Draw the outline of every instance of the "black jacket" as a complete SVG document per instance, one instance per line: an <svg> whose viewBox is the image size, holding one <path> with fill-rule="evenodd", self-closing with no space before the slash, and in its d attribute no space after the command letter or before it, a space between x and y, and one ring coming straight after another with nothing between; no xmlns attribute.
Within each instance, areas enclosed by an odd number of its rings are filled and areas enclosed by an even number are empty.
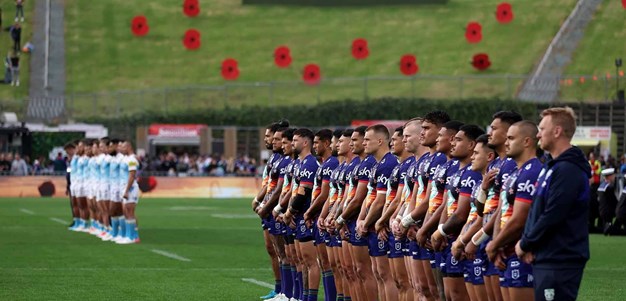
<svg viewBox="0 0 626 301"><path fill-rule="evenodd" d="M576 147L572 147L553 160L549 159L544 166L537 183L533 201L520 243L523 250L534 252L536 265L549 265L561 267L578 267L585 264L590 257L589 248L588 219L590 192L589 179L591 175L591 168L582 151Z"/></svg>

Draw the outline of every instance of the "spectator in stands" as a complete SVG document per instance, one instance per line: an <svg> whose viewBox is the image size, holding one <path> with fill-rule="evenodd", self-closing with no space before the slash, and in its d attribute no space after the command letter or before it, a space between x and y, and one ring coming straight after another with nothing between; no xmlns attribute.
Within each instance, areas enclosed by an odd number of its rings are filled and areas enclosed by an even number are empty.
<svg viewBox="0 0 626 301"><path fill-rule="evenodd" d="M5 155L4 153L0 153L0 175L5 175L9 173L10 172L11 162L5 160Z"/></svg>
<svg viewBox="0 0 626 301"><path fill-rule="evenodd" d="M5 173L6 174L10 174L13 158L11 153L6 153L4 156L4 160L2 161L3 169Z"/></svg>
<svg viewBox="0 0 626 301"><path fill-rule="evenodd" d="M15 0L16 5L16 9L15 22L18 22L18 18L21 14L21 22L24 22L24 14L23 5L25 1L26 0Z"/></svg>
<svg viewBox="0 0 626 301"><path fill-rule="evenodd" d="M21 34L22 30L20 24L16 22L15 24L10 27L9 28L10 35L14 43L14 47L13 48L14 52L18 52L21 51L21 46L20 48L21 42Z"/></svg>
<svg viewBox="0 0 626 301"><path fill-rule="evenodd" d="M169 173L171 169L172 170L176 171L177 165L175 155L172 153L168 153L164 160L161 164L160 167L160 171L165 171Z"/></svg>
<svg viewBox="0 0 626 301"><path fill-rule="evenodd" d="M614 157L610 154L609 153L607 160L606 159L606 164L604 168L613 168L617 170L618 166L617 167L617 163Z"/></svg>
<svg viewBox="0 0 626 301"><path fill-rule="evenodd" d="M58 152L57 156L54 161L53 164L53 169L55 173L55 174L60 173L65 171L67 167L66 162L61 152Z"/></svg>
<svg viewBox="0 0 626 301"><path fill-rule="evenodd" d="M619 170L620 170L620 174L625 175L626 173L626 155L622 155L620 159L620 165L621 163Z"/></svg>
<svg viewBox="0 0 626 301"><path fill-rule="evenodd" d="M602 169L601 162L596 159L595 155L592 151L588 153L588 161L591 167L592 174L590 180L590 192L591 194L590 199L589 222L589 226L590 232L595 233L599 233L602 226L602 221L595 222L599 219L599 207L597 191L600 184L600 177Z"/></svg>
<svg viewBox="0 0 626 301"><path fill-rule="evenodd" d="M20 85L19 76L20 65L20 61L18 53L14 51L11 56L10 59L11 79L11 85L14 86L18 86Z"/></svg>
<svg viewBox="0 0 626 301"><path fill-rule="evenodd" d="M41 156L33 162L32 174L35 175L39 175L43 173L45 167L44 163L44 159L45 160L43 156Z"/></svg>
<svg viewBox="0 0 626 301"><path fill-rule="evenodd" d="M18 176L24 176L28 174L28 168L26 162L21 158L19 154L15 154L15 157L11 165L11 175Z"/></svg>

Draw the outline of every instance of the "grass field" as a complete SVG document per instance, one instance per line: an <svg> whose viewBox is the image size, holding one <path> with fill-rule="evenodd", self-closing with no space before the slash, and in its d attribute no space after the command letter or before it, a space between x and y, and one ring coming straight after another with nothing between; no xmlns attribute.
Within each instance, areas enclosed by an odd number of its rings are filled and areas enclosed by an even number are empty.
<svg viewBox="0 0 626 301"><path fill-rule="evenodd" d="M20 57L20 87L13 87L8 84L0 84L0 103L4 104L2 100L15 100L10 103L11 108L19 107L17 101L22 101L28 95L30 72L30 54L22 54ZM9 51L13 49L13 42L9 32L4 30L13 24L15 15L15 1L11 0L0 0L0 7L2 10L1 20L2 19L0 38L0 54L1 62L0 67L2 71L0 74L1 78L4 79L4 59L7 55ZM22 46L32 39L33 3L25 2L24 8L25 22L20 22L22 27L21 42ZM36 45L35 48L43 49L43 45Z"/></svg>
<svg viewBox="0 0 626 301"><path fill-rule="evenodd" d="M258 221L249 210L247 199L143 199L138 208L141 245L117 245L103 242L85 233L69 232L65 227L69 210L68 202L64 199L6 199L0 199L0 273L0 300L255 300L269 290L264 287L241 280L254 279L262 282L273 283ZM606 237L594 235L592 239L592 258L586 269L579 300L621 301L626 291L623 284L626 280L626 242L623 237ZM163 256L163 252L180 256L190 261L183 261Z"/></svg>
<svg viewBox="0 0 626 301"><path fill-rule="evenodd" d="M139 4L122 0L100 1L68 0L66 6L67 92L87 92L150 89L159 89L158 93L131 95L112 94L97 101L90 95L76 97L73 101L76 114L93 111L93 105L99 107L118 104L122 112L161 107L168 96L161 89L166 87L173 89L202 85L222 85L226 83L220 75L221 61L230 57L238 60L241 74L237 82L301 81L301 72L306 63L320 64L322 78L378 76L402 76L399 69L399 58L406 53L415 53L420 70L419 74L456 76L480 74L470 64L473 55L480 52L488 52L493 66L482 74L526 74L530 71L576 2L572 0L512 0L516 20L503 26L495 21L495 10L499 0L476 1L452 0L441 4L347 7L255 6L243 6L238 0L221 0L201 1L201 14L194 19L183 16L179 1L158 0ZM323 85L321 89L297 85L255 89L233 87L227 91L170 91L170 105L185 106L188 98L196 101L190 106L215 107L228 102L232 105L244 103L266 104L272 99L273 103L301 103L316 100L320 92L323 99L362 98L363 82ZM449 78L412 82L382 81L368 83L369 96L408 96L415 91L418 97L456 98L460 88L465 96L509 97L508 80L468 80L463 83ZM293 59L291 67L282 70L273 65L273 50L280 45L289 45ZM184 31L194 27L202 33L202 47L196 51L186 51L181 42ZM371 55L365 61L356 61L349 53L354 38L367 38ZM469 45L464 39L465 27L469 21L480 21L483 27L483 42ZM146 37L136 38L130 32L130 21L134 15L147 16L150 32ZM511 85L513 94L521 82L515 79Z"/></svg>

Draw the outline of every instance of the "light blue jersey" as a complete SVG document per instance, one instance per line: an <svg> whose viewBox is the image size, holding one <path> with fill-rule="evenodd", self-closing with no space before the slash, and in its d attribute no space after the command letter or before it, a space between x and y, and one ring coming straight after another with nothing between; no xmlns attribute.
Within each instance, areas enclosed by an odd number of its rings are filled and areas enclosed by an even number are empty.
<svg viewBox="0 0 626 301"><path fill-rule="evenodd" d="M108 178L109 178L112 185L116 185L119 181L119 176L120 158L120 154L115 155L117 156L111 156L109 168L109 173Z"/></svg>
<svg viewBox="0 0 626 301"><path fill-rule="evenodd" d="M105 183L107 186L110 182L109 171L110 170L111 156L108 154L102 156L102 159L100 163L100 173L99 175L102 183Z"/></svg>
<svg viewBox="0 0 626 301"><path fill-rule="evenodd" d="M71 184L75 184L77 180L76 175L77 172L78 174L78 156L76 155L74 155L71 160L70 163L70 182Z"/></svg>
<svg viewBox="0 0 626 301"><path fill-rule="evenodd" d="M88 163L88 172L87 181L92 183L93 185L98 179L98 168L97 157L93 156L89 158Z"/></svg>
<svg viewBox="0 0 626 301"><path fill-rule="evenodd" d="M78 178L77 178L81 183L85 183L87 179L88 173L88 169L87 171L89 159L85 154L78 159L78 175L77 173Z"/></svg>

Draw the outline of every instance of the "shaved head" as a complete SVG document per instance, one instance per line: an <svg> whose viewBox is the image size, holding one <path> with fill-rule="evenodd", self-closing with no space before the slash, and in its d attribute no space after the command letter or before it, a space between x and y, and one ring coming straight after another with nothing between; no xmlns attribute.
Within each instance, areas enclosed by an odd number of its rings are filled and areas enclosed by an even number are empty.
<svg viewBox="0 0 626 301"><path fill-rule="evenodd" d="M517 122L512 126L518 127L519 131L519 134L524 138L530 138L532 142L533 141L535 145L538 141L537 137L538 129L537 125L530 121L524 120L522 121Z"/></svg>

